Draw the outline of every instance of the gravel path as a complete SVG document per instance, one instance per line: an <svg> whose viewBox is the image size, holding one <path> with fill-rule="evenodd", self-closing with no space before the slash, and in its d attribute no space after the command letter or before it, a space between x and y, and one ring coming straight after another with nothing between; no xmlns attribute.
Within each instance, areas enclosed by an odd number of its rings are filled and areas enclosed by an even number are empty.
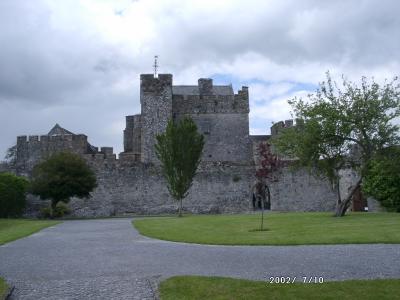
<svg viewBox="0 0 400 300"><path fill-rule="evenodd" d="M16 286L12 299L154 299L157 282L167 277L175 275L213 275L262 280L267 280L272 276L294 276L298 278L314 276L323 277L325 281L332 280L386 278L400 278L400 245L341 245L317 246L214 246L178 243L155 240L141 236L131 225L131 219L106 219L100 220L67 221L56 226L45 229L35 234L0 247L0 275Z"/></svg>

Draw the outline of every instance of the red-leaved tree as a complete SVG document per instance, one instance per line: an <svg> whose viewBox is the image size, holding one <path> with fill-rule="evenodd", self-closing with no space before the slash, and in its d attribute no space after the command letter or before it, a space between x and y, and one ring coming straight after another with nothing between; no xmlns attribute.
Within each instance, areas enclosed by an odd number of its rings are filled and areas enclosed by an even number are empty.
<svg viewBox="0 0 400 300"><path fill-rule="evenodd" d="M262 209L260 231L264 230L263 226L264 222L264 214L265 204L267 204L270 209L271 198L270 189L268 185L269 182L276 181L278 173L277 172L282 166L282 160L276 155L272 153L270 144L266 142L261 142L257 147L260 157L260 164L256 170L256 174L257 181L253 189L253 205L256 206L259 202Z"/></svg>

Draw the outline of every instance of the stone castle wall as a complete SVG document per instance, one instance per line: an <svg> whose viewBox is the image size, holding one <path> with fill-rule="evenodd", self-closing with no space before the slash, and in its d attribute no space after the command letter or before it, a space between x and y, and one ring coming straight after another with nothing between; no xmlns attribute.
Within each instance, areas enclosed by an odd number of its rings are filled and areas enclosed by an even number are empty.
<svg viewBox="0 0 400 300"><path fill-rule="evenodd" d="M17 139L17 158L16 169L29 170L39 161L48 157L54 153L61 151L68 151L79 154L83 154L88 152L88 147L87 136L80 134L82 135L75 135L53 136L45 135L37 136L19 136Z"/></svg>
<svg viewBox="0 0 400 300"><path fill-rule="evenodd" d="M131 152L136 154L140 154L141 152L141 145L142 123L141 116L139 113L138 115L128 116L126 116L126 127L124 131L124 152Z"/></svg>
<svg viewBox="0 0 400 300"><path fill-rule="evenodd" d="M192 114L188 115L194 120L198 128L198 131L204 135L205 141L203 152L202 160L213 162L222 161L248 163L253 163L253 159L249 134L249 130L247 125L249 121L248 114L227 114L213 114L210 113L206 114Z"/></svg>
<svg viewBox="0 0 400 300"><path fill-rule="evenodd" d="M173 114L213 114L217 113L221 114L228 113L236 113L249 114L248 87L242 87L242 90L238 90L238 94L228 95L198 94L200 95L187 95L173 94Z"/></svg>
<svg viewBox="0 0 400 300"><path fill-rule="evenodd" d="M94 155L84 155L87 161L96 174L98 186L91 194L90 199L72 199L69 205L72 210L72 216L82 217L107 216L130 214L156 214L175 213L177 209L177 204L170 196L159 166L151 164L146 164L129 160L117 160L103 157L99 154ZM203 163L199 168L188 196L184 201L184 210L193 213L222 213L245 212L251 210L250 191L253 180L253 166L244 165ZM39 208L48 205L45 201L40 200L36 197L30 197L28 213L32 216L37 215Z"/></svg>
<svg viewBox="0 0 400 300"><path fill-rule="evenodd" d="M178 206L169 195L164 178L162 177L160 167L157 165L135 161L132 157L122 155L118 160L110 147L103 147L100 152L93 154L81 154L95 172L98 182L98 186L92 193L90 199L72 199L70 203L72 215L77 217L122 215L127 214L152 214L175 213ZM254 164L243 163L203 162L200 167L188 196L184 201L185 211L196 213L220 213L249 212L253 211L251 189L255 182L255 168ZM279 173L278 181L270 183L272 197L271 204L271 209L277 211L332 211L335 203L335 194L326 181L314 177L304 171L295 171L285 168ZM47 206L46 202L30 195L27 215L33 216L37 215L40 207ZM28 163L20 168L21 174L29 174L31 166L38 162L30 158ZM253 142L252 152L257 153L257 144L269 136L251 137ZM62 143L59 143L59 151L62 151Z"/></svg>
<svg viewBox="0 0 400 300"><path fill-rule="evenodd" d="M69 205L72 210L72 216L83 217L109 216L131 214L165 214L177 212L177 204L170 196L159 166L130 160L116 159L99 154L84 156L91 168L95 171L98 183L98 187L91 194L90 199L72 199ZM184 210L193 213L240 213L253 211L251 189L255 182L255 166L251 165L206 162L201 164L188 196L184 201ZM275 211L333 211L335 204L335 194L326 181L316 178L304 171L295 171L285 168L278 174L279 181L270 183L271 191L271 209ZM29 200L28 214L34 216L38 214L40 207L46 206L47 202L31 196Z"/></svg>
<svg viewBox="0 0 400 300"><path fill-rule="evenodd" d="M271 210L278 211L334 211L336 202L336 194L331 184L325 179L309 173L309 172L303 169L297 170L293 170L289 167L285 167L278 173L277 180L270 184L271 196Z"/></svg>

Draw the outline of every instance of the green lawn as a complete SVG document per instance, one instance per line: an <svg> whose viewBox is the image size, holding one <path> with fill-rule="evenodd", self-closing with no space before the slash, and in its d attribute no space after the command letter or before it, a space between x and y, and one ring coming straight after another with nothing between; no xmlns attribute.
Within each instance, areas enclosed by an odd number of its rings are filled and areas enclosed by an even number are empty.
<svg viewBox="0 0 400 300"><path fill-rule="evenodd" d="M0 219L0 245L4 244L29 235L34 233L44 228L60 223L61 222L46 220L38 220L16 219Z"/></svg>
<svg viewBox="0 0 400 300"><path fill-rule="evenodd" d="M165 240L205 244L236 245L289 245L312 244L337 244L380 243L400 243L400 213L351 213L341 218L332 217L332 213L267 213L265 219L265 226L268 231L253 231L259 228L260 218L259 214L233 215L209 215L177 217L147 218L134 220L134 225L140 233L147 236Z"/></svg>
<svg viewBox="0 0 400 300"><path fill-rule="evenodd" d="M369 300L400 299L400 280L355 280L339 282L331 282L319 284L304 284L300 283L290 284L270 284L266 282L244 280L216 277L184 276L171 277L165 281L161 282L159 290L160 292L161 300L200 299L227 299L231 300L236 299L246 299L250 300L261 299L294 299L298 300L321 299L332 299L351 300L358 299Z"/></svg>
<svg viewBox="0 0 400 300"><path fill-rule="evenodd" d="M7 291L8 291L8 287L5 281L0 276L0 300L1 300L5 299Z"/></svg>

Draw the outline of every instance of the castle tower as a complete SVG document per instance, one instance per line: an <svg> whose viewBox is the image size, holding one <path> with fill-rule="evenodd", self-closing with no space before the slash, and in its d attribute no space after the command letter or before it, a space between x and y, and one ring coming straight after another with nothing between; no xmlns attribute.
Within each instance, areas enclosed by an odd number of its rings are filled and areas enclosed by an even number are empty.
<svg viewBox="0 0 400 300"><path fill-rule="evenodd" d="M172 119L172 74L158 74L158 78L152 74L142 74L140 77L141 81L140 86L141 117L142 119L142 139L141 146L142 162L150 162L157 163L158 161L155 154L155 136L165 131L169 119Z"/></svg>
<svg viewBox="0 0 400 300"><path fill-rule="evenodd" d="M124 131L124 152L127 153L133 153L136 155L140 156L141 154L141 141L142 127L141 114L136 114L138 115L134 115L126 116L126 127Z"/></svg>

